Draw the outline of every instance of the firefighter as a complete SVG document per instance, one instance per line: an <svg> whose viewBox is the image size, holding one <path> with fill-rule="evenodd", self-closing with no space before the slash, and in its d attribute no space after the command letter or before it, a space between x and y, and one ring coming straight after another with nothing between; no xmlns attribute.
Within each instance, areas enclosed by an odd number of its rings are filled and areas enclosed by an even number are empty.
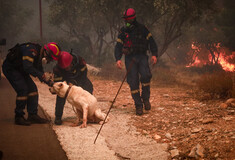
<svg viewBox="0 0 235 160"><path fill-rule="evenodd" d="M46 75L43 70L42 63L48 63L53 60L57 60L60 53L60 50L57 44L52 42L43 46L43 47L38 44L33 43L29 43L17 44L13 48L9 49L9 52L3 64L2 69L5 76L13 87L17 94L16 100L15 117L15 125L29 125L32 123L47 123L47 120L42 118L38 115L38 92L37 87L33 81L30 76L37 77L40 81L45 83L50 86L53 82ZM27 121L24 117L24 110L27 104L27 108L28 116Z"/></svg>
<svg viewBox="0 0 235 160"><path fill-rule="evenodd" d="M85 90L92 94L93 92L93 86L90 80L88 79L87 74L87 68L85 60L81 57L77 55L74 55L65 51L62 51L57 64L54 68L53 70L54 76L54 82L65 81L69 84L70 84L82 87ZM56 101L55 113L55 117L56 117L54 122L57 126L62 124L62 120L61 120L63 113L64 105L66 101L66 97L64 98L57 96Z"/></svg>
<svg viewBox="0 0 235 160"><path fill-rule="evenodd" d="M117 41L115 48L115 54L116 64L118 68L122 69L122 63L121 58L123 53L125 56L125 65L127 70L129 66L132 66L127 76L127 82L129 85L131 90L131 94L135 104L136 110L136 115L143 115L143 104L146 111L151 109L151 105L149 101L150 95L150 81L152 76L148 62L147 50L150 50L152 54L151 60L154 65L157 61L158 51L157 45L151 34L147 28L136 20L136 14L134 9L130 8L124 12L123 18L125 22L125 26L121 28L118 36ZM139 87L140 81L142 86L142 90L141 95Z"/></svg>

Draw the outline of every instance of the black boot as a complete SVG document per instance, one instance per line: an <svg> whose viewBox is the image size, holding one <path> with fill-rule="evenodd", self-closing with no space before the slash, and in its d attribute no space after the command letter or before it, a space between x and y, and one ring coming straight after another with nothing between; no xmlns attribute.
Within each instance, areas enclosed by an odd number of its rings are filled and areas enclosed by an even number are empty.
<svg viewBox="0 0 235 160"><path fill-rule="evenodd" d="M143 115L143 107L141 106L136 106L136 115L140 116Z"/></svg>
<svg viewBox="0 0 235 160"><path fill-rule="evenodd" d="M146 111L151 110L151 105L148 99L147 101L142 102L144 103L144 106L145 110L148 110Z"/></svg>
<svg viewBox="0 0 235 160"><path fill-rule="evenodd" d="M56 117L54 123L57 125L61 125L62 123L61 117Z"/></svg>
<svg viewBox="0 0 235 160"><path fill-rule="evenodd" d="M41 124L48 123L48 120L43 118L42 118L36 114L31 115L33 114L29 114L28 117L28 121L32 122L30 123L34 123Z"/></svg>
<svg viewBox="0 0 235 160"><path fill-rule="evenodd" d="M22 116L16 116L15 119L15 124L18 125L23 125L28 126L32 124L28 121Z"/></svg>

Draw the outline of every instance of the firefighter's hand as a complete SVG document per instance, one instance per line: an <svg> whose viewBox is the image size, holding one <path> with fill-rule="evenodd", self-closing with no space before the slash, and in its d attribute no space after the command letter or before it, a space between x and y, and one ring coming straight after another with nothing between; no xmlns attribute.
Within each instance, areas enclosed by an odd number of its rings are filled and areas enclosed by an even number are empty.
<svg viewBox="0 0 235 160"><path fill-rule="evenodd" d="M54 82L54 81L50 79L46 84L51 87L53 86Z"/></svg>
<svg viewBox="0 0 235 160"><path fill-rule="evenodd" d="M44 83L45 83L50 87L52 87L54 83L51 79L47 81L44 81Z"/></svg>
<svg viewBox="0 0 235 160"><path fill-rule="evenodd" d="M120 60L119 59L116 63L117 67L120 69L122 69L122 61Z"/></svg>
<svg viewBox="0 0 235 160"><path fill-rule="evenodd" d="M51 80L51 76L50 78L47 74L46 75L45 72L41 78L41 82L43 82L49 86L52 87L54 83L52 79Z"/></svg>
<svg viewBox="0 0 235 160"><path fill-rule="evenodd" d="M44 73L42 76L42 80L45 82L46 80L46 82L50 80L51 78L51 77L48 73Z"/></svg>
<svg viewBox="0 0 235 160"><path fill-rule="evenodd" d="M152 56L151 59L151 61L153 65L157 63L157 57L156 56Z"/></svg>

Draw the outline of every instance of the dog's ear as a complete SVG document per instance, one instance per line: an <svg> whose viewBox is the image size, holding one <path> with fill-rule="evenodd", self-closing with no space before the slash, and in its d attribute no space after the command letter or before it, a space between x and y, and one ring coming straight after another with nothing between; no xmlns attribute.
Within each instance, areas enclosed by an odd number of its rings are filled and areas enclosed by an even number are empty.
<svg viewBox="0 0 235 160"><path fill-rule="evenodd" d="M63 83L61 83L60 82L59 87L62 87L63 85Z"/></svg>
<svg viewBox="0 0 235 160"><path fill-rule="evenodd" d="M67 84L66 80L65 82L64 80L63 83Z"/></svg>

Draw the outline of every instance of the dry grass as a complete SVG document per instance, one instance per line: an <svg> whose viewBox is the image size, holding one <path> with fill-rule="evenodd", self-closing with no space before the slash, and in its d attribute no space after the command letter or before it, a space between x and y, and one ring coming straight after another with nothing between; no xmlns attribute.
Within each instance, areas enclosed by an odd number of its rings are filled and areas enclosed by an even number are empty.
<svg viewBox="0 0 235 160"><path fill-rule="evenodd" d="M189 68L185 68L185 66L172 66L167 67L155 66L152 71L152 78L151 83L156 86L162 86L160 87L169 86L174 86L189 87L194 90L199 90L202 95L201 91L210 96L207 96L207 99L222 98L226 98L235 97L234 74L234 73L222 71L221 70L217 71L208 72L204 71L206 68L198 68L197 71L192 71L196 69ZM97 78L101 79L118 81L122 81L126 73L126 69L124 68L121 70L116 67L115 64L107 64L102 67L100 72ZM199 74L198 70L201 70Z"/></svg>
<svg viewBox="0 0 235 160"><path fill-rule="evenodd" d="M152 72L152 83L156 84L165 85L174 85L178 84L177 77L174 71L173 71L169 68L162 67L159 67L155 68Z"/></svg>
<svg viewBox="0 0 235 160"><path fill-rule="evenodd" d="M176 77L174 72L173 72L168 68L159 67L155 67L152 71L152 83L157 84L159 84L172 85L177 83ZM101 71L98 76L103 79L109 80L113 80L122 81L125 76L126 72L126 70L123 65L123 69L121 69L121 70L116 67L115 64L105 64L101 69Z"/></svg>
<svg viewBox="0 0 235 160"><path fill-rule="evenodd" d="M198 88L205 92L209 94L211 98L230 98L235 96L235 89L233 79L234 73L228 72L215 72L211 73L206 73L201 76L197 83Z"/></svg>
<svg viewBox="0 0 235 160"><path fill-rule="evenodd" d="M118 69L115 64L115 63L111 64L106 64L102 66L101 71L98 76L99 78L109 80L122 81L125 76L126 70L124 66L123 67L122 69Z"/></svg>

